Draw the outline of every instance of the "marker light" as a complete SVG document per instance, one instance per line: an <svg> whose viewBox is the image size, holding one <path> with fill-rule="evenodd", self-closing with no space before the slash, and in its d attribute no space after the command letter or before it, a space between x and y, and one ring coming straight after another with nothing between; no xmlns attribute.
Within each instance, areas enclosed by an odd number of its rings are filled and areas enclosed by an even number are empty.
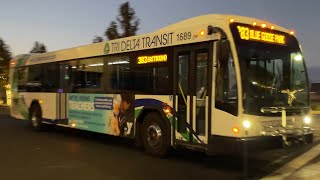
<svg viewBox="0 0 320 180"><path fill-rule="evenodd" d="M295 32L294 31L290 31L290 34L293 35L294 35Z"/></svg>
<svg viewBox="0 0 320 180"><path fill-rule="evenodd" d="M305 124L310 124L311 122L311 118L309 116L305 116L307 117L303 117L305 118L303 119Z"/></svg>
<svg viewBox="0 0 320 180"><path fill-rule="evenodd" d="M200 33L201 36L204 36L205 34L205 30L202 30Z"/></svg>
<svg viewBox="0 0 320 180"><path fill-rule="evenodd" d="M266 28L268 26L265 24L261 24L262 29L263 28Z"/></svg>
<svg viewBox="0 0 320 180"><path fill-rule="evenodd" d="M237 134L238 132L239 134L239 129L237 127L233 127L232 130L233 132Z"/></svg>
<svg viewBox="0 0 320 180"><path fill-rule="evenodd" d="M166 114L167 112L167 114L171 112L169 105L168 108L167 106L164 110Z"/></svg>
<svg viewBox="0 0 320 180"><path fill-rule="evenodd" d="M228 20L230 21L228 22L232 23L236 20L232 18Z"/></svg>
<svg viewBox="0 0 320 180"><path fill-rule="evenodd" d="M251 125L250 121L246 120L244 121L243 122L243 126L247 129L248 129L252 126Z"/></svg>
<svg viewBox="0 0 320 180"><path fill-rule="evenodd" d="M74 123L73 122L71 126L74 127L77 125Z"/></svg>
<svg viewBox="0 0 320 180"><path fill-rule="evenodd" d="M255 26L257 25L257 22L253 22L252 25Z"/></svg>
<svg viewBox="0 0 320 180"><path fill-rule="evenodd" d="M9 64L14 65L15 65L15 62L12 62Z"/></svg>
<svg viewBox="0 0 320 180"><path fill-rule="evenodd" d="M272 30L275 29L275 26L272 25L271 28Z"/></svg>

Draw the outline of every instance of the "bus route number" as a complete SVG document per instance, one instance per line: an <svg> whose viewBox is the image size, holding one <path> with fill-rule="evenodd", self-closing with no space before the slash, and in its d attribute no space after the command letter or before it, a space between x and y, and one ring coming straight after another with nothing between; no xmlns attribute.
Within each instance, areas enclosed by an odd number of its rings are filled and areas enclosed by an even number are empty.
<svg viewBox="0 0 320 180"><path fill-rule="evenodd" d="M177 41L181 41L190 40L192 37L192 33L190 32L185 32L183 33L178 33L177 36Z"/></svg>

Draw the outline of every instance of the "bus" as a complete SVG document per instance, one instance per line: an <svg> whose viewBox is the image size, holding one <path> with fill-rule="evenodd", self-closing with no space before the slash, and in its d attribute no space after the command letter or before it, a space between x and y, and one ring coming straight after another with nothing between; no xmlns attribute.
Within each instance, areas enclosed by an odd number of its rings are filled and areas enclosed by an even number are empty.
<svg viewBox="0 0 320 180"><path fill-rule="evenodd" d="M294 32L272 23L253 18L234 15L209 14L185 20L150 33L51 52L39 54L27 54L19 55L12 59L10 65L10 78L12 97L11 116L18 119L28 120L35 130L40 130L49 124L128 138L132 139L149 153L156 156L164 156L170 148L185 148L205 152L209 154L242 152L243 148L261 149L272 148L289 145L297 141L307 144L313 141L309 103L309 85L305 60Z"/></svg>

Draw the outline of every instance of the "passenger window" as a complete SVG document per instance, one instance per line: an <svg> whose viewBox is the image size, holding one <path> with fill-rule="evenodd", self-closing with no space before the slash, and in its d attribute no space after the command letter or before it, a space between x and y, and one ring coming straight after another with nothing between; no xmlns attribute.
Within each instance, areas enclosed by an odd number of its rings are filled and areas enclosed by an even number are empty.
<svg viewBox="0 0 320 180"><path fill-rule="evenodd" d="M62 81L65 87L69 87L67 91L82 93L103 93L102 79L104 62L103 64L103 58L89 58L91 59L87 59L76 61L71 61L66 63L61 67L64 72L62 77L60 77L64 80Z"/></svg>

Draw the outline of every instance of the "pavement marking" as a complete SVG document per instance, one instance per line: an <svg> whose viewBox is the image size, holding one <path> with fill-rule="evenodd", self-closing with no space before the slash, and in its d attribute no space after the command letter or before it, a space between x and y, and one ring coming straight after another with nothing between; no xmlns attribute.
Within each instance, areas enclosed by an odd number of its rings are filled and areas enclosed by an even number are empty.
<svg viewBox="0 0 320 180"><path fill-rule="evenodd" d="M269 175L261 179L266 180L268 180L283 179L291 175L299 170L300 170L301 167L305 165L312 160L318 156L320 152L320 144L319 144L308 151L291 161L280 168Z"/></svg>

